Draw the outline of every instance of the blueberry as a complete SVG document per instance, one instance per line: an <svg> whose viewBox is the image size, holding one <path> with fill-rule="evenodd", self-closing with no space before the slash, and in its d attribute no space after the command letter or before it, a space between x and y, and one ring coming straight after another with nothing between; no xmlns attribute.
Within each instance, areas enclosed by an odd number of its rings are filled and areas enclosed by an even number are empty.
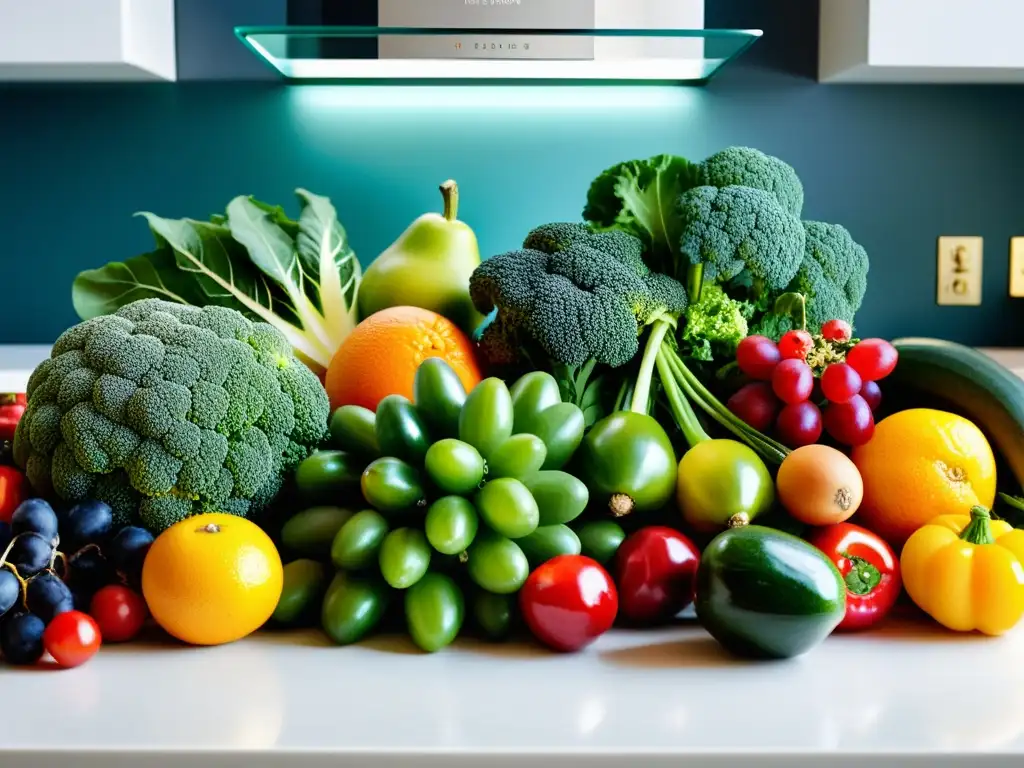
<svg viewBox="0 0 1024 768"><path fill-rule="evenodd" d="M26 604L30 612L38 616L48 625L56 615L73 609L73 597L70 589L63 581L52 572L44 571L30 580L26 589Z"/></svg>
<svg viewBox="0 0 1024 768"><path fill-rule="evenodd" d="M57 516L50 504L41 499L28 499L21 503L15 510L11 518L11 528L14 535L25 533L36 533L48 540L54 540L58 534L58 521Z"/></svg>
<svg viewBox="0 0 1024 768"><path fill-rule="evenodd" d="M72 557L68 564L68 573L66 580L73 592L81 592L90 596L100 588L112 582L115 575L109 563L99 550L92 548L87 548Z"/></svg>
<svg viewBox="0 0 1024 768"><path fill-rule="evenodd" d="M21 586L19 581L12 571L7 568L0 568L0 618L4 615L17 603L21 596Z"/></svg>
<svg viewBox="0 0 1024 768"><path fill-rule="evenodd" d="M98 501L84 501L72 507L67 516L64 531L65 536L76 550L88 544L103 544L111 532L113 525L113 515L111 507L106 503Z"/></svg>
<svg viewBox="0 0 1024 768"><path fill-rule="evenodd" d="M150 546L153 542L154 538L150 532L140 527L130 526L121 529L114 538L107 549L107 554L114 568L120 572L130 581L137 582L141 579L142 567Z"/></svg>
<svg viewBox="0 0 1024 768"><path fill-rule="evenodd" d="M32 576L49 567L54 551L52 542L35 533L20 534L15 540L7 557L8 562L16 566L21 576L25 578Z"/></svg>
<svg viewBox="0 0 1024 768"><path fill-rule="evenodd" d="M37 663L43 654L43 635L46 626L42 619L30 613L21 612L5 616L0 626L0 651L8 663L14 665L25 665Z"/></svg>

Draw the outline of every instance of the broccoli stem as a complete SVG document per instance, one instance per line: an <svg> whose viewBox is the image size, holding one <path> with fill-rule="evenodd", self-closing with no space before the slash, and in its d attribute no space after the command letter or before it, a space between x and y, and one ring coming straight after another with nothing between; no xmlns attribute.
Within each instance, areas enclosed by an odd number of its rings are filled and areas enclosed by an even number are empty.
<svg viewBox="0 0 1024 768"><path fill-rule="evenodd" d="M633 412L645 414L649 412L650 391L658 352L670 327L670 322L666 319L660 319L653 324L644 351L629 410Z"/></svg>
<svg viewBox="0 0 1024 768"><path fill-rule="evenodd" d="M697 264L690 264L687 268L685 276L685 285L691 305L696 304L700 299L702 291L703 282L704 266L702 262Z"/></svg>
<svg viewBox="0 0 1024 768"><path fill-rule="evenodd" d="M703 429L694 410L680 389L669 363L666 348L662 347L658 351L656 360L659 376L675 420L688 444L691 448L699 443L710 439L709 435Z"/></svg>
<svg viewBox="0 0 1024 768"><path fill-rule="evenodd" d="M684 393L713 419L746 443L764 459L775 464L780 464L790 452L786 447L757 431L740 419L710 393L694 374L689 370L674 351L666 349L666 359Z"/></svg>
<svg viewBox="0 0 1024 768"><path fill-rule="evenodd" d="M457 183L453 180L446 180L440 187L440 191L443 197L444 204L443 215L447 221L452 222L457 219L459 203L459 195Z"/></svg>

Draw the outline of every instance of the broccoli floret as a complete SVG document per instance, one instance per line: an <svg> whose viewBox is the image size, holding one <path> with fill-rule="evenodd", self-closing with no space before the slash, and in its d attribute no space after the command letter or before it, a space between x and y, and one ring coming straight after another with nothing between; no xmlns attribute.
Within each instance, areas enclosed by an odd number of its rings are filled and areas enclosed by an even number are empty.
<svg viewBox="0 0 1024 768"><path fill-rule="evenodd" d="M667 276L652 274L638 257L643 245L626 233L591 233L577 224L553 224L533 230L526 238L523 248L487 258L474 272L470 281L470 295L478 311L487 314L497 308L497 315L481 336L481 350L491 364L506 364L522 355L525 348L538 347L551 363L574 367L593 361L615 367L628 363L638 352L638 336L643 328L663 314L678 315L688 306L684 287Z"/></svg>
<svg viewBox="0 0 1024 768"><path fill-rule="evenodd" d="M866 293L869 259L865 249L854 240L848 230L840 225L813 221L803 222L806 233L804 255L799 269L788 290L805 295L808 328L815 332L828 320L841 318L852 325Z"/></svg>
<svg viewBox="0 0 1024 768"><path fill-rule="evenodd" d="M748 324L744 313L747 308L745 303L730 298L718 284L709 284L703 287L699 301L689 306L684 314L685 322L679 337L683 345L683 354L695 360L708 362L717 359L733 357L740 342L748 333Z"/></svg>
<svg viewBox="0 0 1024 768"><path fill-rule="evenodd" d="M737 146L727 148L710 156L700 164L700 184L718 187L743 186L762 190L773 195L782 208L797 218L801 216L804 199L803 185L793 167L780 159L753 148Z"/></svg>
<svg viewBox="0 0 1024 768"><path fill-rule="evenodd" d="M680 212L684 224L680 250L693 267L702 267L704 282L723 282L736 281L752 287L754 295L784 290L795 275L803 257L805 234L801 221L781 208L770 194L762 190L741 186L714 187L702 186L685 193L680 200Z"/></svg>
<svg viewBox="0 0 1024 768"><path fill-rule="evenodd" d="M192 514L215 511L246 515L261 510L280 489L284 475L323 441L327 434L329 399L315 375L292 355L284 337L269 325L251 322L236 311L219 307L195 308L148 298L125 306L114 315L97 317L71 328L57 340L50 357L32 373L27 409L15 435L15 460L25 470L37 493L70 503L93 497L110 503L120 524L145 524L154 534Z"/></svg>

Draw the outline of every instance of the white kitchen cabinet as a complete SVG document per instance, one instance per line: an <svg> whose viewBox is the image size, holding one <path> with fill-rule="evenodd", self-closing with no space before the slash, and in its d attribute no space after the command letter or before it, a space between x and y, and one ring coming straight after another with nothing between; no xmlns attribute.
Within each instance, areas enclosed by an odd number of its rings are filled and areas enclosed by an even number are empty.
<svg viewBox="0 0 1024 768"><path fill-rule="evenodd" d="M0 81L176 81L174 0L0 0Z"/></svg>
<svg viewBox="0 0 1024 768"><path fill-rule="evenodd" d="M1024 0L821 0L820 13L819 81L834 83L1024 83L1024 46L1020 43L1024 20Z"/></svg>

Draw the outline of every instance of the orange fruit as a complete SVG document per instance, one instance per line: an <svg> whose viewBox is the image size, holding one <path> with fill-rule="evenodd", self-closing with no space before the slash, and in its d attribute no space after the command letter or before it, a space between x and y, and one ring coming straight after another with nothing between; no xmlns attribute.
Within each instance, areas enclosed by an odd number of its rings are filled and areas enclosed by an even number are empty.
<svg viewBox="0 0 1024 768"><path fill-rule="evenodd" d="M283 568L281 559L270 537L255 524L243 518L228 514L210 513L190 517L173 525L160 534L152 544L144 562L142 577L142 592L153 618L168 633L181 641L195 645L217 645L241 639L258 629L270 618L278 603L283 588Z"/></svg>
<svg viewBox="0 0 1024 768"><path fill-rule="evenodd" d="M441 357L454 369L468 392L482 379L471 339L450 320L430 310L407 306L398 306L379 311L364 319L345 340L334 355L327 372L325 383L332 410L343 405L359 405L375 411L380 400L389 395L398 394L413 400L413 380L420 362L430 357Z"/></svg>
<svg viewBox="0 0 1024 768"><path fill-rule="evenodd" d="M897 412L879 422L870 441L853 449L851 456L863 479L864 497L856 516L859 523L896 545L902 545L913 532L937 516L946 514L965 515L976 504L990 509L996 498L996 466L992 448L981 430L972 422L962 416L939 410L919 408Z"/></svg>

